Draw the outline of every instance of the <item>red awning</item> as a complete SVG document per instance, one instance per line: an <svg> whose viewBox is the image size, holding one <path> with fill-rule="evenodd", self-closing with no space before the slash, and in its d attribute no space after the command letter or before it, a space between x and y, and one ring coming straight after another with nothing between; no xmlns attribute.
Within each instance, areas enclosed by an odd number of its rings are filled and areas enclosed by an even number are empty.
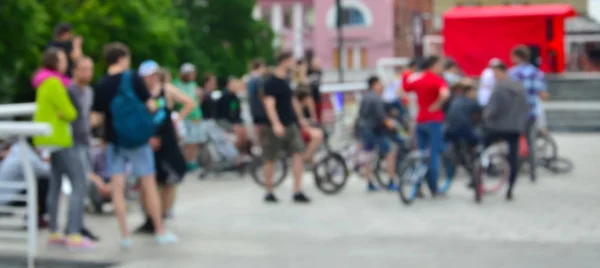
<svg viewBox="0 0 600 268"><path fill-rule="evenodd" d="M576 13L572 6L568 4L541 4L539 5L510 5L498 6L456 7L447 11L443 14L444 19L459 19L482 18L522 17L547 16L559 16L570 17L576 15Z"/></svg>

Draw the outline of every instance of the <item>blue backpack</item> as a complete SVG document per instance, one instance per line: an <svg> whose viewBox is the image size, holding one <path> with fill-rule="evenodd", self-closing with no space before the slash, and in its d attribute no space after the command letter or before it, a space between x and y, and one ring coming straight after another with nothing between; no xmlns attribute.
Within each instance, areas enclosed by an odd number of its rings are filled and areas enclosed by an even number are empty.
<svg viewBox="0 0 600 268"><path fill-rule="evenodd" d="M110 107L112 115L112 124L116 139L115 143L119 146L125 148L135 148L148 143L149 139L153 136L157 129L157 125L154 120L154 117L147 108L145 104L138 98L133 89L133 79L131 71L125 71L122 75L120 84L116 95L111 102Z"/></svg>

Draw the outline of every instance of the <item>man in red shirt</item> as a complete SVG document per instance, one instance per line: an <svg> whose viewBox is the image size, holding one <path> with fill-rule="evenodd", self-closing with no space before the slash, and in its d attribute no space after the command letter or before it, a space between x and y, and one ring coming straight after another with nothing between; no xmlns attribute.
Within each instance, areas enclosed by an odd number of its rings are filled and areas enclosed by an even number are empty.
<svg viewBox="0 0 600 268"><path fill-rule="evenodd" d="M401 74L401 85L403 89L407 89L407 81L410 75L412 75L417 69L417 63L416 59L412 59L407 66L407 67ZM403 96L401 101L404 106L404 107L408 107L409 103L408 97L404 96Z"/></svg>
<svg viewBox="0 0 600 268"><path fill-rule="evenodd" d="M416 120L417 124L416 131L416 136L419 149L424 152L429 146L430 152L429 175L428 181L429 187L433 195L438 193L437 183L439 172L439 158L443 149L443 127L444 115L442 111L442 106L450 96L450 92L445 81L441 75L443 71L443 60L438 56L429 56L423 63L423 71L418 73L411 74L407 79L405 85L405 91L410 92L414 92L417 96L418 112Z"/></svg>

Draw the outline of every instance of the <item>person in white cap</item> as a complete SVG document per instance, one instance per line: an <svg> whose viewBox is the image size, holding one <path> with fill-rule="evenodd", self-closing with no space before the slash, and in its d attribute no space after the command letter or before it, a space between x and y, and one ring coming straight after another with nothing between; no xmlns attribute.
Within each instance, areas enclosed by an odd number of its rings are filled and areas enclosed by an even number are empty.
<svg viewBox="0 0 600 268"><path fill-rule="evenodd" d="M184 146L184 156L187 162L188 169L192 170L198 168L198 164L196 162L196 156L199 145L202 141L204 135L201 122L203 116L202 111L199 106L199 102L201 95L201 91L196 82L196 69L194 65L190 63L184 63L179 70L180 78L174 81L174 86L178 88L194 101L195 107L184 119L185 131L183 140Z"/></svg>
<svg viewBox="0 0 600 268"><path fill-rule="evenodd" d="M480 86L478 92L478 99L479 105L483 107L486 106L492 93L492 91L495 86L495 80L494 73L492 67L501 63L501 60L497 58L492 58L489 62L487 67L482 73L480 77Z"/></svg>

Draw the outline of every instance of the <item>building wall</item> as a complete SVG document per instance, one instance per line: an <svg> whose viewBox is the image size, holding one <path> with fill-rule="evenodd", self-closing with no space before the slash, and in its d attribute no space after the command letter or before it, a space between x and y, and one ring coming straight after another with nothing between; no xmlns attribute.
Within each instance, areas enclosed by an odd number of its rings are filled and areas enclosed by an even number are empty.
<svg viewBox="0 0 600 268"><path fill-rule="evenodd" d="M356 27L353 26L345 27L343 31L346 46L343 50L343 56L347 61L341 60L341 65L348 68L348 61L358 62L362 69L374 68L378 59L393 56L395 52L394 45L395 41L394 30L394 4L395 0L343 0L343 5L349 5L358 4L367 8L369 14L365 14L367 25L363 27L360 26ZM315 23L313 41L316 54L322 61L324 68L335 68L340 60L337 55L337 31L335 27L335 0L318 0L314 2L315 17Z"/></svg>
<svg viewBox="0 0 600 268"><path fill-rule="evenodd" d="M424 20L425 24L425 32L428 33L434 30L433 27L432 15L433 9L433 4L434 0L395 0L394 5L394 24L395 42L394 53L396 57L413 57L414 55L412 37L411 19L414 13L420 13L425 15L426 19Z"/></svg>

